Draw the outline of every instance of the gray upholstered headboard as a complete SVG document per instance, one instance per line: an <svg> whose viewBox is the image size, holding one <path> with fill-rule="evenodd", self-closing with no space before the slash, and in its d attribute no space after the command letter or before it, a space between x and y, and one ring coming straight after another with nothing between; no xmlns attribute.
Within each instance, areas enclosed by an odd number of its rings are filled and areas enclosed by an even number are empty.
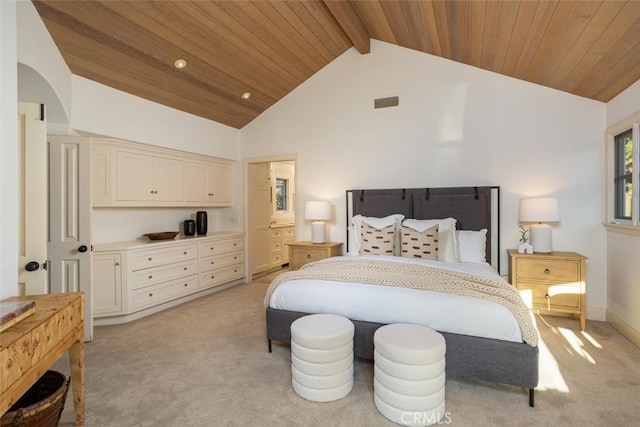
<svg viewBox="0 0 640 427"><path fill-rule="evenodd" d="M457 220L457 230L474 230L487 229L486 259L499 271L499 187L480 186L478 187L419 188L403 189L363 189L347 190L347 228L352 222L352 217L359 214L364 216L381 217L393 214L403 214L405 218L426 219L431 219L452 217ZM347 251L349 251L349 232L347 232Z"/></svg>

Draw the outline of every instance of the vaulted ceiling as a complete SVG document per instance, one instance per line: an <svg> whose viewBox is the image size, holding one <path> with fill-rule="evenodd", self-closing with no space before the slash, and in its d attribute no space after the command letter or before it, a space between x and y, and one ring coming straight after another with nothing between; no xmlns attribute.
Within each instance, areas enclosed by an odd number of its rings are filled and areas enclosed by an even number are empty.
<svg viewBox="0 0 640 427"><path fill-rule="evenodd" d="M487 0L360 0L156 1L80 1L34 0L34 4L72 73L156 102L240 129L353 45L362 54L368 54L371 38L395 44L596 100L607 102L640 78L640 1L543 0L509 1ZM184 59L188 65L181 69L174 67L176 59ZM246 92L252 94L247 100L241 96Z"/></svg>

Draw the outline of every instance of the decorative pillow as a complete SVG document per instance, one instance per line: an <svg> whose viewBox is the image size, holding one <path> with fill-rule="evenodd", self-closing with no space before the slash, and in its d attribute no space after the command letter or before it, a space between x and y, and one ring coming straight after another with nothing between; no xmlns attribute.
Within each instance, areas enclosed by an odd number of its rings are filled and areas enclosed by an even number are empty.
<svg viewBox="0 0 640 427"><path fill-rule="evenodd" d="M393 225L397 228L399 228L401 222L404 218L404 215L400 214L395 214L380 218L376 217L367 217L360 215L355 215L352 219L352 227L349 227L349 255L359 255L361 252L360 248L361 242L361 231L363 223L369 224L378 230L388 226Z"/></svg>
<svg viewBox="0 0 640 427"><path fill-rule="evenodd" d="M486 239L487 229L483 229L479 231L463 230L456 231L459 255L458 259L461 262L482 263L486 263Z"/></svg>
<svg viewBox="0 0 640 427"><path fill-rule="evenodd" d="M430 228L421 232L419 232L411 228L402 226L401 230L401 256L404 257L438 260L438 225L436 224Z"/></svg>
<svg viewBox="0 0 640 427"><path fill-rule="evenodd" d="M361 231L361 238L360 255L386 255L393 256L395 253L396 227L395 223L381 229L377 229L366 222L362 224Z"/></svg>
<svg viewBox="0 0 640 427"><path fill-rule="evenodd" d="M457 221L453 218L445 218L443 219L431 219L425 220L409 219L405 219L402 223L403 226L411 228L419 232L425 231L435 225L438 225L439 229L438 236L438 260L448 262L456 262L458 255L455 230Z"/></svg>

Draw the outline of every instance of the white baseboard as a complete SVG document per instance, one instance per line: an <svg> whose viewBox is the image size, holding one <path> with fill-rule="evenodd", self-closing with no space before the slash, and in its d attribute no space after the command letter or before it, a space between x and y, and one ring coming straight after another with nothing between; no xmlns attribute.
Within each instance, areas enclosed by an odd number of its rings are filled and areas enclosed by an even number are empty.
<svg viewBox="0 0 640 427"><path fill-rule="evenodd" d="M640 347L640 332L630 325L624 321L615 314L608 309L606 312L606 320L618 331L624 336L637 346Z"/></svg>
<svg viewBox="0 0 640 427"><path fill-rule="evenodd" d="M130 322L187 302L224 290L237 285L243 283L244 279L239 279L228 283L191 294L139 311L133 313L103 317L94 317L94 326L102 326L122 324Z"/></svg>

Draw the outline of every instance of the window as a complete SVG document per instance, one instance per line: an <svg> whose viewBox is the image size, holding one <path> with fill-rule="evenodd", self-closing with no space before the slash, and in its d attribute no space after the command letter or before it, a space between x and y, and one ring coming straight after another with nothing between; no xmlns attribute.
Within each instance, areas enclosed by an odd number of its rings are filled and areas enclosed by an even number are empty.
<svg viewBox="0 0 640 427"><path fill-rule="evenodd" d="M275 187L276 191L275 197L276 207L276 211L287 211L288 201L288 180L280 178L276 178L276 183Z"/></svg>
<svg viewBox="0 0 640 427"><path fill-rule="evenodd" d="M608 129L606 133L608 165L607 170L607 195L606 199L607 205L607 220L605 224L610 231L614 231L640 235L640 149L638 141L640 118L640 112L624 121Z"/></svg>
<svg viewBox="0 0 640 427"><path fill-rule="evenodd" d="M632 128L614 137L614 170L615 218L628 220L632 220L632 210L633 206L632 202L633 186L633 147Z"/></svg>

